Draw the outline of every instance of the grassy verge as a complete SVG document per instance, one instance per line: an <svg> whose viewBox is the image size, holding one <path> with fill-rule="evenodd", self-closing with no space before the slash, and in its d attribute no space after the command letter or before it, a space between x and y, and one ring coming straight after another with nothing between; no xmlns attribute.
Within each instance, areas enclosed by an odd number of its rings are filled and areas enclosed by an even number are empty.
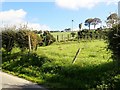
<svg viewBox="0 0 120 90"><path fill-rule="evenodd" d="M18 50L14 49L12 53L7 55L3 52L3 61L2 66L3 70L18 76L40 84L44 85L52 90L56 90L59 88L72 88L72 90L87 89L91 89L116 88L120 88L120 76L119 72L120 68L116 67L115 63L110 59L111 53L110 51L106 51L106 43L103 41L96 40L94 41L83 42L77 43L79 42L74 42L56 43L49 46L43 47L39 47L37 51L30 54L24 53L22 53ZM72 61L78 48L82 48L80 53L77 57L75 64L72 64Z"/></svg>

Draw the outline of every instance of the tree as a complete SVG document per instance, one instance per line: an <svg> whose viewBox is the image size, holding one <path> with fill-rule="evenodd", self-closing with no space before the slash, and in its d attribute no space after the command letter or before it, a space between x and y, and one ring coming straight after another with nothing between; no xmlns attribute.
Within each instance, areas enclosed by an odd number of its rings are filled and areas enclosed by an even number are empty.
<svg viewBox="0 0 120 90"><path fill-rule="evenodd" d="M71 31L71 28L66 28L64 31L68 32Z"/></svg>
<svg viewBox="0 0 120 90"><path fill-rule="evenodd" d="M119 18L117 14L118 13L114 13L110 14L107 18L106 23L108 27L113 27L114 24L115 26L118 22Z"/></svg>
<svg viewBox="0 0 120 90"><path fill-rule="evenodd" d="M42 32L42 30L40 30L39 29L38 34L41 34Z"/></svg>
<svg viewBox="0 0 120 90"><path fill-rule="evenodd" d="M73 30L73 24L74 20L72 20L72 32Z"/></svg>
<svg viewBox="0 0 120 90"><path fill-rule="evenodd" d="M82 23L80 23L79 25L79 29L80 31L82 27Z"/></svg>
<svg viewBox="0 0 120 90"><path fill-rule="evenodd" d="M54 36L50 34L49 31L44 31L43 36L43 42L45 46L49 45L56 41L57 40L53 37Z"/></svg>
<svg viewBox="0 0 120 90"><path fill-rule="evenodd" d="M97 18L94 18L91 24L94 25L94 30L96 26L96 25L102 22L101 19Z"/></svg>
<svg viewBox="0 0 120 90"><path fill-rule="evenodd" d="M90 26L92 23L94 19L90 18L89 18L85 20L85 26L88 26L89 28L90 31Z"/></svg>
<svg viewBox="0 0 120 90"><path fill-rule="evenodd" d="M75 32L71 32L71 36L74 37L75 37L76 32L75 34Z"/></svg>

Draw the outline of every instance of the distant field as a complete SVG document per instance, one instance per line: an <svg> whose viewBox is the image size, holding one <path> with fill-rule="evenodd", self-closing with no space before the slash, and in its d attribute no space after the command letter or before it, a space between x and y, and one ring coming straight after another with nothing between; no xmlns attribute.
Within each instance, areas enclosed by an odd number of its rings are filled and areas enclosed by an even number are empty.
<svg viewBox="0 0 120 90"><path fill-rule="evenodd" d="M4 71L14 74L32 81L39 83L37 84L42 84L46 86L52 88L49 90L57 90L57 88L73 88L72 90L87 89L91 89L93 90L93 88L102 89L106 87L113 87L112 85L116 86L118 85L119 87L119 81L113 81L116 80L120 80L120 75L116 73L116 69L113 62L112 63L112 59L110 59L111 53L110 51L106 51L106 45L105 41L101 40L93 40L95 41L90 41L86 42L84 41L79 43L77 42L69 42L57 43L57 42L49 46L43 47L39 47L37 51L30 54L24 53L19 52L19 49L16 48L13 50L11 55L7 55L3 53L3 62L2 67ZM72 64L72 61L79 47L81 50L74 64Z"/></svg>
<svg viewBox="0 0 120 90"><path fill-rule="evenodd" d="M68 34L70 39L71 37L71 32L53 32L55 33L51 33L57 40L57 34L59 36L59 40L63 40L68 39ZM77 34L76 33L76 35L77 35Z"/></svg>

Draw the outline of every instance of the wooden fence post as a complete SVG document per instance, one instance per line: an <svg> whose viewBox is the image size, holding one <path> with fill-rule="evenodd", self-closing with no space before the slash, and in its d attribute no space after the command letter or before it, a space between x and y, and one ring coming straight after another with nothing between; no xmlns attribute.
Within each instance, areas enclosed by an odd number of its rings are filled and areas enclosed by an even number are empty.
<svg viewBox="0 0 120 90"><path fill-rule="evenodd" d="M62 35L62 42L63 40L63 33Z"/></svg>
<svg viewBox="0 0 120 90"><path fill-rule="evenodd" d="M57 35L57 42L59 42L59 35Z"/></svg>
<svg viewBox="0 0 120 90"><path fill-rule="evenodd" d="M81 49L79 48L77 51L75 56L72 62L72 64L74 64L76 60L76 58L79 53Z"/></svg>
<svg viewBox="0 0 120 90"><path fill-rule="evenodd" d="M67 36L69 42L69 33Z"/></svg>
<svg viewBox="0 0 120 90"><path fill-rule="evenodd" d="M31 51L31 42L30 35L28 35L28 39L29 49L29 54Z"/></svg>

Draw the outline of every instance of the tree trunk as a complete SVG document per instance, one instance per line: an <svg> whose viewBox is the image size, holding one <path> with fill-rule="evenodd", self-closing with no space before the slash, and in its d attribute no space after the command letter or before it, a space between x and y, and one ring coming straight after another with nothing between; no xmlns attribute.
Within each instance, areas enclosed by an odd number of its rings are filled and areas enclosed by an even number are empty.
<svg viewBox="0 0 120 90"><path fill-rule="evenodd" d="M90 23L89 25L89 31L90 29Z"/></svg>
<svg viewBox="0 0 120 90"><path fill-rule="evenodd" d="M94 25L94 30L96 26L97 25Z"/></svg>

